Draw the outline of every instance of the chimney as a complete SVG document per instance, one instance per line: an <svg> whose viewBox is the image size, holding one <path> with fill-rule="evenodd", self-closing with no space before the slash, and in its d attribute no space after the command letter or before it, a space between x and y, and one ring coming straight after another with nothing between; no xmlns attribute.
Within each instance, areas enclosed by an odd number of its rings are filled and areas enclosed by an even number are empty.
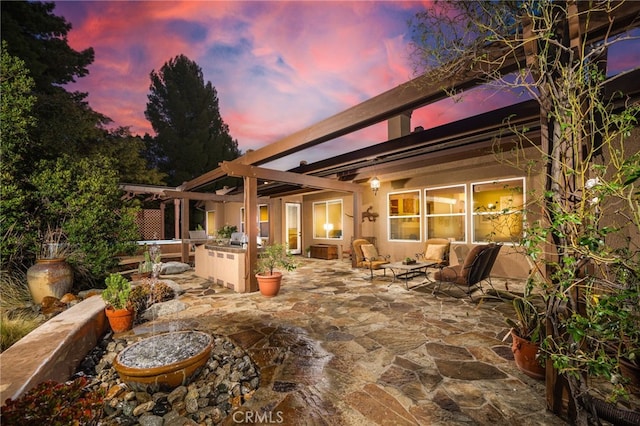
<svg viewBox="0 0 640 426"><path fill-rule="evenodd" d="M401 114L397 116L393 117L388 120L388 140L395 139L407 135L411 133L411 119L412 111L406 111Z"/></svg>

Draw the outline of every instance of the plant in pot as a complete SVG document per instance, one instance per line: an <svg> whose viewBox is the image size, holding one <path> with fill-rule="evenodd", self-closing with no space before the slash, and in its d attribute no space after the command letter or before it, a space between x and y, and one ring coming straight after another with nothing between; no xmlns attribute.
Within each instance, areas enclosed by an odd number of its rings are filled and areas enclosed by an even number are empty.
<svg viewBox="0 0 640 426"><path fill-rule="evenodd" d="M195 230L191 230L189 231L189 235L190 239L196 240L198 239L202 240L207 238L206 232L200 224L198 224Z"/></svg>
<svg viewBox="0 0 640 426"><path fill-rule="evenodd" d="M111 273L105 280L106 288L101 295L106 304L105 312L111 327L114 332L118 333L126 331L132 328L135 314L134 310L129 301L129 297L132 290L130 282L120 274Z"/></svg>
<svg viewBox="0 0 640 426"><path fill-rule="evenodd" d="M544 302L539 307L535 304L531 296L517 297L512 301L516 318L515 320L508 318L506 320L507 324L511 327L510 333L505 338L510 335L512 339L512 350L517 367L524 373L533 378L541 380L545 378L545 369L539 358L540 354L540 345L541 341L544 336Z"/></svg>
<svg viewBox="0 0 640 426"><path fill-rule="evenodd" d="M274 269L283 269L287 271L292 271L296 269L297 264L291 254L284 245L280 244L265 245L263 250L259 255L255 276L257 277L260 293L267 297L272 297L278 294L281 286L282 273Z"/></svg>
<svg viewBox="0 0 640 426"><path fill-rule="evenodd" d="M237 231L237 226L233 225L228 225L228 224L217 230L217 243L220 245L228 245L232 234Z"/></svg>
<svg viewBox="0 0 640 426"><path fill-rule="evenodd" d="M67 261L68 257L73 254L73 248L67 241L66 235L61 228L48 228L40 235L36 263L27 270L27 281L30 292L35 303L40 304L45 297L50 296L59 299L71 290L73 283L73 270L71 266Z"/></svg>

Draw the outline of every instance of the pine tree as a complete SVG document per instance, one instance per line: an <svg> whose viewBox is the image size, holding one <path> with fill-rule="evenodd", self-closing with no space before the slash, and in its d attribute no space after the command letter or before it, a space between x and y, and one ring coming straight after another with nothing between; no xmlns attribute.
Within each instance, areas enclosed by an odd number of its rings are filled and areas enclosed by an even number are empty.
<svg viewBox="0 0 640 426"><path fill-rule="evenodd" d="M217 92L210 82L204 83L202 69L195 63L182 54L165 63L158 72L152 71L150 75L151 83L145 115L156 133L155 141L159 157L158 162L160 169L168 175L168 184L177 186L217 167L219 162L239 157L238 142L230 137L228 127L224 122L219 111Z"/></svg>

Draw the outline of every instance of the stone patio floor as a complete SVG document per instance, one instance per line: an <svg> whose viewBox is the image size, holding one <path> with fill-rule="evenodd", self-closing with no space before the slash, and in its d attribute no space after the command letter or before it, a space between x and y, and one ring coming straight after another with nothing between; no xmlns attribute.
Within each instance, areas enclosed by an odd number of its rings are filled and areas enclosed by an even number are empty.
<svg viewBox="0 0 640 426"><path fill-rule="evenodd" d="M191 272L163 277L177 282L186 292L165 307L155 320L140 325L133 331L139 334L174 329L195 329L226 335L246 350L261 369L261 386L238 412L229 417L224 424L355 425L562 425L566 423L545 409L544 384L521 373L514 364L509 340L501 340L509 332L503 317L512 313L511 303L492 299L473 302L457 290L433 295L431 287L419 286L407 291L403 281L392 282L390 276L367 280L368 271L353 269L346 260L320 260L303 258L297 270L285 274L280 295L268 299L258 293L238 294L196 276ZM513 290L522 282L494 279L494 287ZM424 278L416 278L409 286L419 284Z"/></svg>

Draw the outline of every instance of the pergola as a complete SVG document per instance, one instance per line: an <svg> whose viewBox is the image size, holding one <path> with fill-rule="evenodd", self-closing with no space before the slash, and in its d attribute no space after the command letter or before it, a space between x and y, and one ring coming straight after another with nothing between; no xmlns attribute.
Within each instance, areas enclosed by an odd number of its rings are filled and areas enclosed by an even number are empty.
<svg viewBox="0 0 640 426"><path fill-rule="evenodd" d="M263 148L248 152L235 160L222 162L218 167L175 188L123 185L123 189L131 194L149 194L154 198L175 199L176 218L183 217L179 228L176 220L176 235L187 236L189 229L189 200L236 202L244 202L246 217L256 217L258 203L270 198L321 190L331 190L353 194L353 221L354 239L361 236L361 212L363 184L375 174L392 173L434 163L472 157L488 150L499 135L503 149L515 145L516 135L504 127L504 116L514 115L511 126L530 129L530 135L544 147L548 145L548 130L544 125L537 102L527 101L432 129L416 132L313 163L301 165L287 171L282 171L265 168L261 165L326 142L378 123L411 114L413 110L446 98L449 90L467 90L483 83L484 72L462 66L465 72L437 81L429 75L423 75L337 114L279 140ZM612 27L607 16L592 18L587 34L585 21L575 20L568 23L572 46L579 46L583 38L592 43L626 30L629 25L636 21L640 12L640 2L626 3L624 10L619 10ZM614 80L608 86L608 93L619 91L636 98L640 91L640 69ZM502 62L498 72L508 74L524 67L535 52L535 46L526 45ZM236 191L221 195L197 190L227 176L243 178L242 192ZM257 228L247 227L248 245L247 249L248 271L254 271L257 259ZM486 53L491 57L503 57L500 49L488 46ZM188 259L188 242L182 244L182 258ZM257 289L255 278L250 276L251 283L248 287ZM570 7L579 8L579 3L572 3Z"/></svg>

